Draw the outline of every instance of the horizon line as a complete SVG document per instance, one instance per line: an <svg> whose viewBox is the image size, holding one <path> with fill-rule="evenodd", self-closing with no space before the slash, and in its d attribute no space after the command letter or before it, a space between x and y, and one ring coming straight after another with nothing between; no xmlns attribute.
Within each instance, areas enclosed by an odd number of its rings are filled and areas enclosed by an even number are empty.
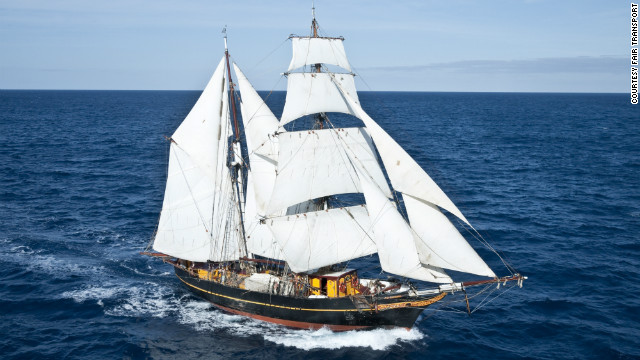
<svg viewBox="0 0 640 360"><path fill-rule="evenodd" d="M358 93L379 92L416 93L488 93L505 94L509 93L518 94L629 94L626 92L590 92L586 91L582 92L570 91L456 91L418 90L358 90ZM132 91L130 92L139 91L182 91L189 92L198 91L202 93L203 89L45 89L22 89L0 88L0 91ZM255 90L259 92L285 92L288 90Z"/></svg>

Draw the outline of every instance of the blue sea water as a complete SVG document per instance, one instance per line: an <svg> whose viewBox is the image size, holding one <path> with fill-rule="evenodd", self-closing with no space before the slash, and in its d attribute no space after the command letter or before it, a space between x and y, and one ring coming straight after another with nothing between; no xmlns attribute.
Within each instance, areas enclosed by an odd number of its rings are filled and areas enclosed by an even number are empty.
<svg viewBox="0 0 640 360"><path fill-rule="evenodd" d="M43 358L223 358L256 359L281 357L314 359L357 358L422 359L426 358L547 359L569 358L628 359L640 357L640 107L630 105L627 94L398 93L364 92L359 96L364 107L434 178L480 232L522 273L529 276L522 289L512 288L468 317L461 303L423 313L413 330L384 330L338 333L287 329L224 313L190 294L173 275L170 266L139 254L154 232L162 202L169 147L162 135L171 135L198 97L198 92L156 91L0 91L0 335L0 357L10 359ZM500 275L507 274L497 258L472 239L472 243ZM277 114L282 109L283 93L275 93L268 99Z"/></svg>

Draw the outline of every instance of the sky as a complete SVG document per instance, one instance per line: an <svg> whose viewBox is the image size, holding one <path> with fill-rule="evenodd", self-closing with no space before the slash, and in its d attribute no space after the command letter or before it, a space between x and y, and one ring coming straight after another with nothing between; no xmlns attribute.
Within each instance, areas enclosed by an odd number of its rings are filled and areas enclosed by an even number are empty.
<svg viewBox="0 0 640 360"><path fill-rule="evenodd" d="M630 1L487 0L483 1L459 0L386 0L315 0L316 16L323 36L345 36L345 47L357 79L356 84L359 91L561 92L630 92ZM222 29L227 25L230 54L258 90L285 90L286 82L281 73L286 71L291 55L290 34L309 35L311 19L311 0L241 0L229 1L207 0L0 0L0 89L112 89L135 90L202 90L224 52Z"/></svg>

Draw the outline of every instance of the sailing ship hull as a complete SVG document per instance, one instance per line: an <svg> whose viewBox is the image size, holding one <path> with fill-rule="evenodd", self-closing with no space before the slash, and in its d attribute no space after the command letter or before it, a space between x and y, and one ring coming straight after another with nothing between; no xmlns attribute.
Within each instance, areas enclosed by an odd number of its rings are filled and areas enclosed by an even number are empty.
<svg viewBox="0 0 640 360"><path fill-rule="evenodd" d="M402 295L360 297L360 302L350 297L332 298L300 298L264 293L226 286L217 282L203 279L180 268L176 268L176 275L193 293L209 301L217 307L228 312L278 324L289 327L309 329L317 329L325 327L335 331L342 331L383 327L399 327L410 329L418 317L426 307L442 299L445 292L429 298L419 298Z"/></svg>

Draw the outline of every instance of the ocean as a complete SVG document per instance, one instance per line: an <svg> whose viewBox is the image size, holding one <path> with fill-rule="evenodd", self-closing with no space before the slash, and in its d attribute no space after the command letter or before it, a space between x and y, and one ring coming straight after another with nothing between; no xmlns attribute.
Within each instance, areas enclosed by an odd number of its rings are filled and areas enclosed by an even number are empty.
<svg viewBox="0 0 640 360"><path fill-rule="evenodd" d="M430 93L364 92L359 96L365 110L405 148L454 201L478 231L523 274L529 277L522 289L514 288L484 304L469 317L460 302L425 311L411 331L401 329L343 332L292 330L221 312L190 293L161 261L139 255L151 239L161 209L167 169L168 144L163 136L172 134L200 94L192 91L0 91L0 313L0 357L5 359L56 358L85 359L117 358L252 359L277 358L334 359L449 359L466 358L489 359L640 359L640 107L629 104L629 94ZM471 238L471 243L499 275L508 274L497 258ZM276 115L281 111L284 94L277 92L268 97ZM374 259L361 259L363 266L375 267ZM480 298L473 298L471 308L479 306Z"/></svg>

